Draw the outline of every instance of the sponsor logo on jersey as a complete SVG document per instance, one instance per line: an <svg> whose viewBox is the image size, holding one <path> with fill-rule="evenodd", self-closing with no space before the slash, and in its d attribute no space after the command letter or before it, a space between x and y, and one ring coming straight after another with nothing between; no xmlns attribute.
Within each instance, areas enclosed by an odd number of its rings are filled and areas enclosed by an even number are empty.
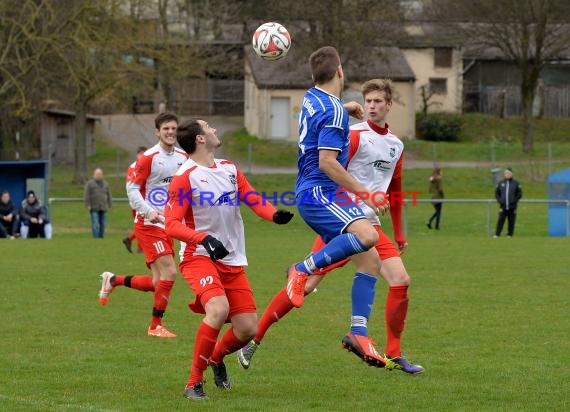
<svg viewBox="0 0 570 412"><path fill-rule="evenodd" d="M392 162L380 159L376 160L367 164L368 165L372 165L375 169L384 170L389 170Z"/></svg>

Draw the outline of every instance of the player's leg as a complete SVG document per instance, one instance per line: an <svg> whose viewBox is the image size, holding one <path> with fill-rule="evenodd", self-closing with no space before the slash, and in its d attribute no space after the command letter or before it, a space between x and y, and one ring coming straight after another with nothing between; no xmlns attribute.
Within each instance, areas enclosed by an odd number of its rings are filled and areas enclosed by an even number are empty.
<svg viewBox="0 0 570 412"><path fill-rule="evenodd" d="M356 264L356 272L353 281L351 293L352 306L350 331L342 340L343 347L359 356L371 366L384 367L385 363L384 358L376 351L375 344L368 334L367 322L370 316L374 301L377 277L380 272L381 262L375 247L365 252L352 256L351 260Z"/></svg>
<svg viewBox="0 0 570 412"><path fill-rule="evenodd" d="M424 371L423 366L411 364L402 354L401 349L401 336L404 330L405 322L407 315L409 298L407 293L410 281L410 278L405 268L399 252L397 248L391 240L381 230L379 226L376 226L379 236L379 240L376 245L376 248L382 261L381 274L388 284L389 289L387 294L385 310L386 332L387 343L385 352L386 366L387 370L397 369L412 374L420 373Z"/></svg>
<svg viewBox="0 0 570 412"><path fill-rule="evenodd" d="M347 201L348 195L341 197L337 190L324 194L319 186L305 193L299 197L298 209L305 222L319 234L327 244L319 251L310 255L304 260L290 267L288 273L287 293L294 307L302 307L304 295L304 287L308 276L318 270L335 263L355 254L368 250L374 245L377 239L377 235L372 226L367 220L362 210L351 201Z"/></svg>
<svg viewBox="0 0 570 412"><path fill-rule="evenodd" d="M151 265L154 274L155 271L159 273L159 278L154 291L154 297L151 323L148 332L149 336L172 338L177 336L168 330L163 326L162 321L168 305L172 288L173 288L177 274L177 269L172 254L161 254ZM165 250L172 250L172 246L165 246ZM158 242L169 243L164 240Z"/></svg>
<svg viewBox="0 0 570 412"><path fill-rule="evenodd" d="M153 233L142 227L136 227L140 241L138 242L144 250L147 257L147 265L153 272L152 276L144 274L126 275L116 275L108 271L103 272L100 276L101 282L101 287L99 293L99 300L101 305L106 305L109 297L115 287L122 286L145 292L154 291L159 280L160 274L157 267L152 268L151 263L158 257L155 246L156 238L150 235Z"/></svg>
<svg viewBox="0 0 570 412"><path fill-rule="evenodd" d="M196 334L193 358L189 378L185 387L184 396L188 398L201 400L206 398L203 389L204 380L203 376L214 351L219 333L229 314L229 303L227 298L215 264L206 256L193 257L190 262L186 261L181 262L180 269L183 276L196 296L196 300L193 307L199 307L205 315L198 329Z"/></svg>
<svg viewBox="0 0 570 412"><path fill-rule="evenodd" d="M228 299L230 309L228 316L231 322L231 326L217 343L211 358L211 366L214 373L214 379L216 386L225 389L231 389L231 382L227 374L224 362L224 357L229 354L239 350L256 335L257 327L257 320L255 300L247 277L242 267L232 267L217 263L216 265L221 275L225 292Z"/></svg>
<svg viewBox="0 0 570 412"><path fill-rule="evenodd" d="M271 326L285 317L291 310L295 308L288 297L286 288L283 288L274 296L262 315L259 321L255 337L248 342L245 346L238 350L236 355L239 363L244 369L248 369L251 364L251 360L255 352L261 343L266 333ZM324 273L318 275L310 276L305 285L305 295L312 293L323 278Z"/></svg>

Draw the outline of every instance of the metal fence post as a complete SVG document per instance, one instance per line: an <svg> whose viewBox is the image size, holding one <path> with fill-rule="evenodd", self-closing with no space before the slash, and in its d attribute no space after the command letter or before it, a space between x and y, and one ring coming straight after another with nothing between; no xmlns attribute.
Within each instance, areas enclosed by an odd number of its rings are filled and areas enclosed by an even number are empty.
<svg viewBox="0 0 570 412"><path fill-rule="evenodd" d="M492 201L489 200L487 203L487 236L490 237L491 235L491 207Z"/></svg>

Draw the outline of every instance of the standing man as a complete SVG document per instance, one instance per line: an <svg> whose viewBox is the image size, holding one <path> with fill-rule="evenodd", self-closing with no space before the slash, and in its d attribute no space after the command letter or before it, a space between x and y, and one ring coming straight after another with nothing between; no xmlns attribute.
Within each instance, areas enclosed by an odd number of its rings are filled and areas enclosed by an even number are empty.
<svg viewBox="0 0 570 412"><path fill-rule="evenodd" d="M177 274L177 270L174 258L174 247L172 238L166 234L164 223L164 206L167 200L169 185L176 171L187 159L186 153L175 147L178 118L172 113L161 113L155 119L155 133L159 142L148 150L137 160L135 168L126 186L128 196L131 207L136 210L135 227L136 236L145 254L147 266L152 270L152 276L116 276L110 272L101 273L102 285L99 294L100 304L105 305L111 292L118 286L124 286L142 291L154 291L154 297L151 320L147 335L162 338L173 338L177 336L161 324Z"/></svg>
<svg viewBox="0 0 570 412"><path fill-rule="evenodd" d="M100 168L96 168L93 173L93 178L86 183L84 193L84 203L90 214L91 222L92 234L94 238L103 238L105 230L107 210L112 207L112 198L109 186L103 177L103 170Z"/></svg>
<svg viewBox="0 0 570 412"><path fill-rule="evenodd" d="M373 79L363 84L362 90L367 121L351 127L349 157L347 171L360 182L365 185L370 192L387 192L392 202L390 209L393 229L397 247L380 228L380 221L372 209L363 206L366 215L380 237L374 246L382 260L382 271L373 274L383 276L389 287L385 306L386 340L385 358L387 369L397 369L409 374L417 374L424 371L422 366L412 364L402 355L400 341L404 329L408 306L408 288L410 279L400 256L408 245L402 229L402 184L403 142L389 130L386 118L392 105L392 84L389 80ZM287 297L286 288L276 294L261 317L255 338L237 352L238 361L244 369L248 369L253 355L268 329L275 323L279 321L294 308ZM328 272L345 264L347 259L317 272L309 278L305 286L306 296L312 292ZM314 254L325 245L318 236L312 250ZM342 340L348 350L354 350L349 341Z"/></svg>
<svg viewBox="0 0 570 412"><path fill-rule="evenodd" d="M522 198L522 187L519 182L513 179L513 173L510 167L504 171L504 179L497 184L495 191L495 197L500 206L499 216L494 237L496 238L500 236L504 225L505 219L508 219L508 228L507 237L511 238L514 234L516 215L516 211L519 200Z"/></svg>
<svg viewBox="0 0 570 412"><path fill-rule="evenodd" d="M244 229L239 204L243 202L262 218L277 224L287 224L294 214L276 208L257 194L241 171L231 161L214 158L214 152L221 144L215 130L203 120L189 120L180 125L177 132L179 145L189 154L189 158L176 173L169 188L169 201L165 209L167 234L181 241L180 260L180 271L197 298L189 307L195 312L205 314L196 334L191 372L184 393L185 398L196 400L205 400L203 373L209 364L213 371L215 386L230 390L231 384L223 360L225 356L239 349L254 336L257 328L256 304L244 268L247 264ZM231 322L231 326L218 341L221 329L226 322Z"/></svg>
<svg viewBox="0 0 570 412"><path fill-rule="evenodd" d="M127 182L131 179L135 170L136 162L139 158L148 149L144 146L140 146L137 150L136 156L136 160L128 166L126 178ZM122 239L122 242L125 246L128 252L132 254L132 243L136 236L135 229L134 226L132 232L126 237ZM137 243L137 252L142 253L142 248L141 250L140 244ZM133 218L136 218L136 210L132 209L131 210Z"/></svg>
<svg viewBox="0 0 570 412"><path fill-rule="evenodd" d="M296 188L297 207L303 219L315 232L321 236L326 244L322 249L290 267L288 271L287 295L293 307L302 307L306 282L316 271L351 256L357 267L351 292L352 308L350 332L342 339L344 345L372 366L385 367L386 361L378 353L372 340L368 335L367 323L374 302L375 286L381 262L374 246L378 240L378 234L358 204L364 202L374 214L385 212L389 207L383 196L379 194L374 200L366 187L345 170L349 152L349 110L355 117L362 118L363 107L353 101L344 108L340 98L344 85L344 74L338 52L334 47L327 46L314 51L309 58L314 86L305 93L300 118L300 131L298 169ZM349 197L347 190L355 195Z"/></svg>

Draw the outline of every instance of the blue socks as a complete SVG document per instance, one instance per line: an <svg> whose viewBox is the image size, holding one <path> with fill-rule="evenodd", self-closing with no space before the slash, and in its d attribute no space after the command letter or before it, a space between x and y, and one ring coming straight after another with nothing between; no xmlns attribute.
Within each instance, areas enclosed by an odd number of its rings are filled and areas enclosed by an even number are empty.
<svg viewBox="0 0 570 412"><path fill-rule="evenodd" d="M312 274L315 270L323 268L329 265L340 261L355 254L369 250L360 241L357 236L351 233L345 233L334 238L320 250L314 253L302 262L298 263L296 267L297 270L305 273Z"/></svg>
<svg viewBox="0 0 570 412"><path fill-rule="evenodd" d="M352 291L352 304L351 331L354 335L368 336L367 326L367 322L370 316L375 295L375 285L377 278L371 275L361 272L356 272L353 280Z"/></svg>

